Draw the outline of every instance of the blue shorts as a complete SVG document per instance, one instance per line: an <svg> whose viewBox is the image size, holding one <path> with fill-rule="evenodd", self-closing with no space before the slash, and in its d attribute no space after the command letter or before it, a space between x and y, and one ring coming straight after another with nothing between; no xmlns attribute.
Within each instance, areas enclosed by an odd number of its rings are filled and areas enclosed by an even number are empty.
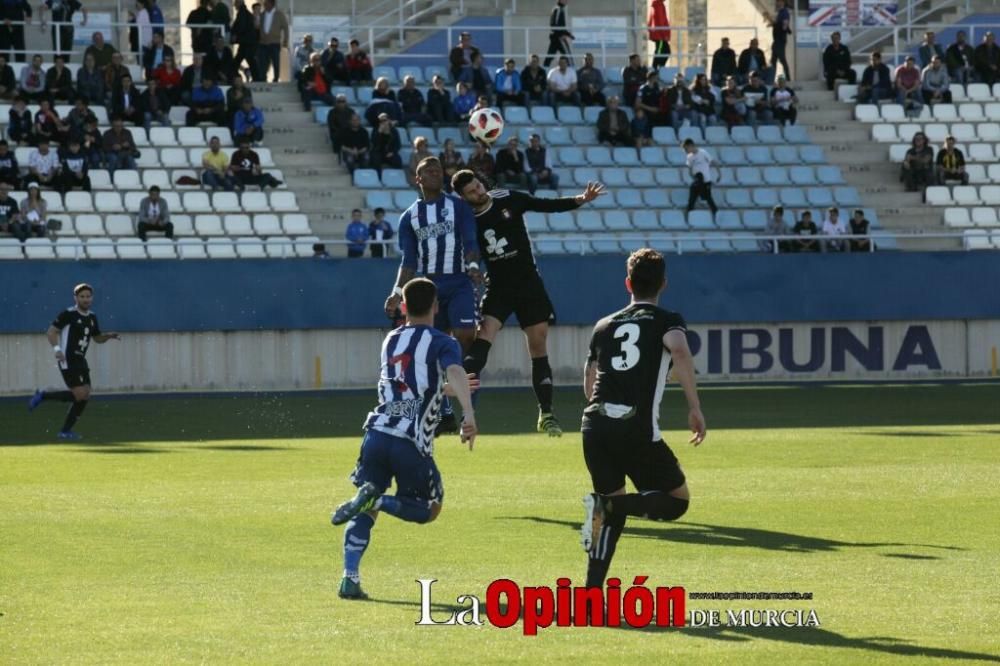
<svg viewBox="0 0 1000 666"><path fill-rule="evenodd" d="M439 311L435 319L434 327L442 331L448 331L454 329L462 329L475 328L478 321L478 312L475 292L472 281L466 274L454 274L452 275L438 275L433 278L438 291L437 295L439 307Z"/></svg>
<svg viewBox="0 0 1000 666"><path fill-rule="evenodd" d="M411 441L375 430L368 430L364 437L356 467L349 477L357 488L366 482L371 482L383 492L388 489L394 479L397 487L396 495L434 503L443 503L444 490L441 476L433 457L423 455Z"/></svg>

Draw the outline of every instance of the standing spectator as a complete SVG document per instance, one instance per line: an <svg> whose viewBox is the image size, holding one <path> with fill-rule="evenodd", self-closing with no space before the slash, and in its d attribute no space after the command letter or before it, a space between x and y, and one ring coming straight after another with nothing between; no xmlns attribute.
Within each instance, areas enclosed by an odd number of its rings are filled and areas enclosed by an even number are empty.
<svg viewBox="0 0 1000 666"><path fill-rule="evenodd" d="M606 108L601 111L597 118L598 141L604 145L617 146L632 146L634 142L627 114L619 108L619 100L618 96L612 96L608 101Z"/></svg>
<svg viewBox="0 0 1000 666"><path fill-rule="evenodd" d="M494 82L494 86L497 96L497 105L502 109L505 104L521 106L525 104L524 96L522 89L521 74L517 72L514 58L505 59L504 67L496 70Z"/></svg>
<svg viewBox="0 0 1000 666"><path fill-rule="evenodd" d="M126 129L121 116L115 116L112 120L112 127L103 134L102 145L106 167L112 173L119 169L136 170L136 165L135 159L138 155L133 137L130 130Z"/></svg>
<svg viewBox="0 0 1000 666"><path fill-rule="evenodd" d="M943 65L941 57L934 55L930 65L924 69L921 75L922 83L922 94L924 103L931 105L938 103L952 103L952 94L950 90L950 78L946 69Z"/></svg>
<svg viewBox="0 0 1000 666"><path fill-rule="evenodd" d="M913 138L911 147L904 156L901 177L907 191L913 192L920 191L934 182L934 154L932 149L928 144L926 135L922 132L916 132Z"/></svg>
<svg viewBox="0 0 1000 666"><path fill-rule="evenodd" d="M478 51L472 54L472 61L470 65L464 67L459 77L459 81L467 83L472 90L479 96L485 95L489 97L492 93L492 78L483 63L482 55Z"/></svg>
<svg viewBox="0 0 1000 666"><path fill-rule="evenodd" d="M431 119L425 111L425 106L423 93L416 86L414 76L406 76L404 79L404 84L397 94L398 102L401 108L402 119L401 122L404 126L410 123L415 123L419 125L426 125L431 123Z"/></svg>
<svg viewBox="0 0 1000 666"><path fill-rule="evenodd" d="M180 101L186 105L191 105L191 98L195 90L200 89L203 79L210 74L204 66L204 58L202 54L197 53L192 56L192 64L187 67L183 70L180 87Z"/></svg>
<svg viewBox="0 0 1000 666"><path fill-rule="evenodd" d="M349 127L351 120L355 113L347 104L346 96L341 94L336 97L333 107L327 114L327 124L328 134L334 153L340 156L340 135L341 131Z"/></svg>
<svg viewBox="0 0 1000 666"><path fill-rule="evenodd" d="M531 103L543 104L545 100L545 95L548 85L546 72L540 65L540 59L538 55L532 54L529 60L529 64L522 70L520 75L522 88L525 92L527 97L526 102Z"/></svg>
<svg viewBox="0 0 1000 666"><path fill-rule="evenodd" d="M29 154L29 176L32 181L50 189L56 189L59 181L60 164L58 155L50 149L50 143L48 139L40 138L36 149Z"/></svg>
<svg viewBox="0 0 1000 666"><path fill-rule="evenodd" d="M446 189L450 191L450 187L451 177L460 170L465 168L465 160L461 153L455 149L453 140L449 138L444 141L442 150L439 155L439 161L441 162L444 175L444 182Z"/></svg>
<svg viewBox="0 0 1000 666"><path fill-rule="evenodd" d="M47 202L41 195L39 184L35 182L28 183L27 197L21 202L20 211L20 219L22 227L21 234L28 236L44 237L47 230Z"/></svg>
<svg viewBox="0 0 1000 666"><path fill-rule="evenodd" d="M463 69L472 64L472 56L476 53L480 53L478 49L472 45L472 40L469 32L461 32L459 38L459 43L449 51L449 64L452 80L458 81Z"/></svg>
<svg viewBox="0 0 1000 666"><path fill-rule="evenodd" d="M654 51L653 67L657 69L667 65L671 52L670 41L671 35L668 15L664 0L652 0L647 24L649 40L655 44Z"/></svg>
<svg viewBox="0 0 1000 666"><path fill-rule="evenodd" d="M797 119L797 107L798 101L796 96L794 90L787 86L785 78L782 74L777 77L775 88L771 88L770 97L771 112L775 121L780 125L794 125Z"/></svg>
<svg viewBox="0 0 1000 666"><path fill-rule="evenodd" d="M691 90L692 110L692 122L704 130L708 124L716 125L716 98L708 79L704 73L698 73Z"/></svg>
<svg viewBox="0 0 1000 666"><path fill-rule="evenodd" d="M371 139L371 166L381 174L382 169L387 168L403 169L402 160L400 155L401 145L400 135L388 114L383 113L378 116L378 126L372 130Z"/></svg>
<svg viewBox="0 0 1000 666"><path fill-rule="evenodd" d="M75 97L75 91L70 70L66 67L62 56L56 56L55 63L46 73L46 89L49 99L53 101L63 101L71 104Z"/></svg>
<svg viewBox="0 0 1000 666"><path fill-rule="evenodd" d="M240 140L238 150L233 153L230 164L230 171L235 177L240 189L244 189L249 185L258 185L262 192L266 187L277 188L283 183L270 173L262 172L259 155L251 149L249 141L245 138Z"/></svg>
<svg viewBox="0 0 1000 666"><path fill-rule="evenodd" d="M773 207L771 215L768 220L764 233L768 236L782 236L789 235L789 229L787 224L784 219L784 210L782 206L778 205ZM780 252L786 252L789 250L787 241L773 240L762 240L757 243L761 251L769 253Z"/></svg>
<svg viewBox="0 0 1000 666"><path fill-rule="evenodd" d="M526 151L526 157L529 167L529 186L532 193L541 185L545 185L552 190L558 190L560 180L558 175L553 171L551 160L546 148L541 143L541 136L535 132L530 138L530 144Z"/></svg>
<svg viewBox="0 0 1000 666"><path fill-rule="evenodd" d="M328 43L328 47L321 53L321 61L326 73L328 80L332 83L339 83L343 85L350 85L350 75L348 69L345 55L339 51L339 41L336 37L332 37Z"/></svg>
<svg viewBox="0 0 1000 666"><path fill-rule="evenodd" d="M360 48L359 40L353 39L349 42L350 52L346 57L346 63L351 83L354 84L367 82L372 80L372 74L373 68L366 52Z"/></svg>
<svg viewBox="0 0 1000 666"><path fill-rule="evenodd" d="M163 232L168 239L173 238L174 225L170 221L170 213L167 201L161 198L159 187L155 185L149 188L147 197L143 198L140 202L137 220L137 235L143 242L147 242L147 234L151 231Z"/></svg>
<svg viewBox="0 0 1000 666"><path fill-rule="evenodd" d="M675 76L673 85L666 89L663 94L666 105L669 110L671 124L675 129L679 129L685 120L691 123L691 111L693 103L690 91L685 84L685 79L683 74L678 72Z"/></svg>
<svg viewBox="0 0 1000 666"><path fill-rule="evenodd" d="M487 182L493 183L496 164L494 158L490 153L487 145L481 142L476 142L473 149L473 152L468 161L468 168L480 175Z"/></svg>
<svg viewBox="0 0 1000 666"><path fill-rule="evenodd" d="M635 146L638 150L643 147L652 146L654 143L652 137L652 126L642 108L637 108L634 113L634 116L629 125L631 136L634 138Z"/></svg>
<svg viewBox="0 0 1000 666"><path fill-rule="evenodd" d="M87 53L84 57L84 63L77 72L76 91L77 96L82 98L91 104L102 105L106 100L103 74L97 66L93 53Z"/></svg>
<svg viewBox="0 0 1000 666"><path fill-rule="evenodd" d="M425 158L434 156L428 148L428 141L426 137L422 136L418 136L413 139L413 149L405 173L408 184L412 187L417 187L416 176L416 169L418 164Z"/></svg>
<svg viewBox="0 0 1000 666"><path fill-rule="evenodd" d="M730 47L730 41L728 37L723 37L721 41L721 46L713 53L711 67L711 80L712 84L718 87L722 87L730 76L737 76L738 72L736 52Z"/></svg>
<svg viewBox="0 0 1000 666"><path fill-rule="evenodd" d="M10 196L12 186L8 183L4 181L0 181L0 232L5 233L9 233L23 243L29 237L31 230L21 222L19 206L18 202ZM0 146L5 145L0 141Z"/></svg>
<svg viewBox="0 0 1000 666"><path fill-rule="evenodd" d="M943 61L946 56L941 46L936 43L936 34L932 31L928 31L924 33L924 40L918 50L919 61L921 70L927 68L932 62L934 57L937 56Z"/></svg>
<svg viewBox="0 0 1000 666"><path fill-rule="evenodd" d="M87 55L93 55L95 60L96 68L102 69L108 66L111 62L112 55L118 52L116 48L106 42L102 32L98 31L92 35L91 44L87 48L84 55L85 59Z"/></svg>
<svg viewBox="0 0 1000 666"><path fill-rule="evenodd" d="M661 105L662 91L660 87L658 74L656 70L650 70L647 75L647 82L639 90L635 102L635 110L642 109L648 118L651 125L656 126L663 126L669 123L669 119L666 114L661 112Z"/></svg>
<svg viewBox="0 0 1000 666"><path fill-rule="evenodd" d="M26 100L22 97L17 95L9 112L7 131L7 135L12 142L19 145L28 145L34 143L34 123L32 115L30 111L27 107Z"/></svg>
<svg viewBox="0 0 1000 666"><path fill-rule="evenodd" d="M849 222L850 230L850 234L855 236L868 235L869 232L870 222L865 218L863 209L854 209L852 217ZM871 241L867 238L862 239L853 239L849 241L849 248L851 252L869 252L871 249Z"/></svg>
<svg viewBox="0 0 1000 666"><path fill-rule="evenodd" d="M69 62L73 47L74 28L72 21L73 15L79 10L82 16L81 26L86 26L88 16L87 11L78 0L46 0L39 6L39 17L43 30L46 22L46 10L51 11L52 26L51 31L53 50L57 56L62 55L65 61Z"/></svg>
<svg viewBox="0 0 1000 666"><path fill-rule="evenodd" d="M1000 80L1000 48L996 44L993 32L987 32L984 37L983 42L975 50L974 54L975 68L980 81L992 87L993 84Z"/></svg>
<svg viewBox="0 0 1000 666"><path fill-rule="evenodd" d="M25 25L30 24L32 13L31 7L27 0L3 0L0 4L0 51L14 53L12 60L24 63L26 51L24 32Z"/></svg>
<svg viewBox="0 0 1000 666"><path fill-rule="evenodd" d="M159 35L163 36L165 31L164 26L164 17L162 11L157 2L157 0L149 0L148 7L148 11L153 35L159 34Z"/></svg>
<svg viewBox="0 0 1000 666"><path fill-rule="evenodd" d="M716 162L707 151L698 147L692 139L686 139L683 144L684 150L687 154L686 161L692 180L689 190L689 197L686 211L689 213L694 209L699 198L704 199L707 203L713 215L717 212L718 208L713 198L711 188L712 188L711 167Z"/></svg>
<svg viewBox="0 0 1000 666"><path fill-rule="evenodd" d="M201 161L202 171L200 179L203 185L214 190L223 189L230 192L239 186L231 169L229 157L221 149L221 143L218 136L212 136L209 142L209 149L203 153Z"/></svg>
<svg viewBox="0 0 1000 666"><path fill-rule="evenodd" d="M123 78L129 74L129 70L123 63L123 55L117 52L112 54L110 64L104 68L104 75L105 83L104 85L106 100L110 100L115 91L120 90Z"/></svg>
<svg viewBox="0 0 1000 666"><path fill-rule="evenodd" d="M230 41L238 46L234 58L234 68L239 72L244 62L247 68L244 74L249 82L259 80L260 76L258 69L257 56L259 41L259 27L258 18L248 9L244 0L234 0L234 18L230 32Z"/></svg>
<svg viewBox="0 0 1000 666"><path fill-rule="evenodd" d="M827 252L840 252L846 250L847 246L844 240L836 240L836 238L847 234L847 226L839 217L839 210L835 207L831 207L827 209L827 217L824 219L822 227L822 235L832 239L824 242L824 247Z"/></svg>
<svg viewBox="0 0 1000 666"><path fill-rule="evenodd" d="M576 38L566 28L568 24L566 9L566 0L558 0L550 15L549 25L551 29L549 36L549 45L546 58L543 67L548 68L553 60L552 56L556 53L564 54L567 60L572 56L570 42Z"/></svg>
<svg viewBox="0 0 1000 666"><path fill-rule="evenodd" d="M349 126L341 130L338 140L342 162L352 175L356 168L367 168L370 161L370 150L371 144L369 133L362 127L361 118L356 113L350 117Z"/></svg>
<svg viewBox="0 0 1000 666"><path fill-rule="evenodd" d="M9 149L9 143L5 140L0 140L0 183L7 185L9 189L17 189L21 186L21 182L19 166L15 153Z"/></svg>
<svg viewBox="0 0 1000 666"><path fill-rule="evenodd" d="M210 0L197 0L197 6L187 15L186 24L191 29L191 48L195 53L206 54L211 48L214 34L214 30L209 25L211 21L211 15Z"/></svg>
<svg viewBox="0 0 1000 666"><path fill-rule="evenodd" d="M230 17L228 6L221 0L210 0L210 22L220 27L213 31L213 41L216 36L221 36L225 39L229 27ZM153 0L149 0L150 4Z"/></svg>
<svg viewBox="0 0 1000 666"><path fill-rule="evenodd" d="M72 189L79 188L84 191L91 192L91 182L88 174L89 166L87 156L82 152L79 138L71 137L68 142L68 148L61 151L60 166L60 181L59 190L64 194Z"/></svg>
<svg viewBox="0 0 1000 666"><path fill-rule="evenodd" d="M456 96L453 105L453 110L459 121L467 121L471 115L473 109L477 102L476 96L466 83L460 82L456 85Z"/></svg>
<svg viewBox="0 0 1000 666"><path fill-rule="evenodd" d="M102 168L104 160L103 147L103 136L98 127L98 122L96 116L90 115L85 119L83 130L77 137L80 139L82 151L87 158L90 168Z"/></svg>
<svg viewBox="0 0 1000 666"><path fill-rule="evenodd" d="M956 35L956 41L947 48L945 60L949 75L953 81L967 85L974 73L975 63L975 50L966 42L966 32L958 31Z"/></svg>
<svg viewBox="0 0 1000 666"><path fill-rule="evenodd" d="M517 137L513 137L508 140L506 148L497 153L496 162L496 171L497 183L499 187L508 188L513 185L522 188L527 188L529 184L529 175L524 153L518 149L519 141Z"/></svg>
<svg viewBox="0 0 1000 666"><path fill-rule="evenodd" d="M949 181L957 181L964 185L969 185L969 176L965 169L965 160L962 151L956 148L956 139L949 134L945 140L945 147L938 152L936 160L936 166L937 184L942 185L947 185Z"/></svg>
<svg viewBox="0 0 1000 666"><path fill-rule="evenodd" d="M111 114L136 125L143 125L144 119L140 107L140 99L141 95L132 80L131 76L126 74L122 77L120 86L112 93L110 110Z"/></svg>
<svg viewBox="0 0 1000 666"><path fill-rule="evenodd" d="M605 86L605 80L603 74L599 68L594 67L594 56L588 52L584 58L584 66L577 71L577 76L581 102L585 106L606 106L606 99L603 90Z"/></svg>
<svg viewBox="0 0 1000 666"><path fill-rule="evenodd" d="M53 109L48 99L42 99L39 104L40 107L34 118L36 139L44 138L57 146L62 145L68 137L69 130L69 126L60 118L58 113Z"/></svg>
<svg viewBox="0 0 1000 666"><path fill-rule="evenodd" d="M632 107L636 106L638 94L639 90L646 84L649 78L649 73L647 68L641 64L639 55L634 53L629 56L628 65L622 70L623 84L623 100L626 106Z"/></svg>
<svg viewBox="0 0 1000 666"><path fill-rule="evenodd" d="M153 34L149 12L150 0L137 0L136 5L137 10L134 15L129 11L129 15L134 24L129 31L129 38L131 51L137 55L137 59L141 60L141 54L147 50L152 42Z"/></svg>
<svg viewBox="0 0 1000 666"><path fill-rule="evenodd" d="M45 80L45 73L42 69L42 56L38 55L33 55L31 64L23 69L20 76L20 93L27 101L34 102L46 97Z"/></svg>
<svg viewBox="0 0 1000 666"><path fill-rule="evenodd" d="M320 102L332 106L336 103L330 92L330 82L321 62L321 54L317 52L312 52L309 63L304 69L297 73L296 77L304 109L310 112L313 102Z"/></svg>
<svg viewBox="0 0 1000 666"><path fill-rule="evenodd" d="M237 75L233 82L233 84L226 92L226 105L227 125L231 126L233 118L238 110L242 108L243 99L248 99L253 100L253 95L251 90L245 85L241 76Z"/></svg>
<svg viewBox="0 0 1000 666"><path fill-rule="evenodd" d="M446 123L455 123L457 116L451 100L450 92L445 86L444 78L439 75L435 75L432 80L432 86L427 95L427 109L432 122L441 124Z"/></svg>
<svg viewBox="0 0 1000 666"><path fill-rule="evenodd" d="M205 60L205 67L212 72L216 80L223 85L227 85L231 83L236 72L235 63L232 50L226 45L224 37L220 34L216 34L213 39L213 46L207 54ZM215 6L225 6L220 3Z"/></svg>
<svg viewBox="0 0 1000 666"><path fill-rule="evenodd" d="M13 99L17 91L17 79L12 68L7 62L7 55L0 52L0 99L9 100Z"/></svg>
<svg viewBox="0 0 1000 666"><path fill-rule="evenodd" d="M822 56L823 68L823 74L828 90L833 91L837 79L845 80L850 84L855 84L857 79L856 73L851 66L852 62L849 48L841 43L841 34L838 30L831 34L831 43L825 49Z"/></svg>
<svg viewBox="0 0 1000 666"><path fill-rule="evenodd" d="M313 35L308 33L303 36L302 43L296 46L291 63L292 74L293 80L298 81L301 73L312 63L312 55L321 53L314 46L314 39ZM319 60L322 61L322 55ZM335 38L330 41L335 41Z"/></svg>
<svg viewBox="0 0 1000 666"><path fill-rule="evenodd" d="M904 63L896 69L895 76L896 98L897 103L903 106L906 113L912 117L918 117L923 107L923 99L921 93L921 72L915 65L915 59L911 56L907 56Z"/></svg>
<svg viewBox="0 0 1000 666"><path fill-rule="evenodd" d="M580 96L578 92L578 80L575 70L569 66L569 59L565 56L560 56L558 66L552 69L547 75L549 96L553 106L557 107L560 103L580 106Z"/></svg>
<svg viewBox="0 0 1000 666"><path fill-rule="evenodd" d="M878 105L880 100L894 98L890 70L881 60L881 53L877 51L872 53L869 64L863 72L861 82L859 86L857 98L858 103L863 104L869 103Z"/></svg>
<svg viewBox="0 0 1000 666"><path fill-rule="evenodd" d="M352 221L347 225L345 236L348 243L347 250L349 258L360 258L364 256L369 237L369 231L368 227L362 220L362 212L359 208L352 211Z"/></svg>
<svg viewBox="0 0 1000 666"><path fill-rule="evenodd" d="M790 12L786 7L785 0L777 0L776 7L776 14L770 20L772 31L772 49L771 72L776 76L778 63L782 65L785 77L790 78L791 74L786 55L788 36L792 32L790 27L791 19Z"/></svg>
<svg viewBox="0 0 1000 666"><path fill-rule="evenodd" d="M169 114L171 106L169 98L165 91L161 89L157 80L153 78L148 81L146 90L140 95L139 103L143 116L143 124L148 132L152 123L156 122L165 127L171 125Z"/></svg>
<svg viewBox="0 0 1000 666"><path fill-rule="evenodd" d="M280 59L281 49L287 49L289 42L289 26L285 14L275 6L276 0L264 0L264 10L260 20L260 43L259 50L261 75L263 82L267 80L268 70L273 67L273 82L278 82L280 73Z"/></svg>
<svg viewBox="0 0 1000 666"><path fill-rule="evenodd" d="M370 255L374 258L382 258L388 254L389 241L393 238L393 229L391 225L385 218L385 209L380 207L373 211L374 217L373 221L369 223L368 227Z"/></svg>
<svg viewBox="0 0 1000 666"><path fill-rule="evenodd" d="M175 65L175 60L172 56L164 57L163 63L153 72L153 77L158 81L159 87L167 96L172 105L179 104L182 100L183 76L181 72Z"/></svg>
<svg viewBox="0 0 1000 666"><path fill-rule="evenodd" d="M793 242L792 246L796 252L820 252L820 245L816 240L808 238L818 235L819 230L815 222L813 221L811 212L807 210L802 212L800 220L796 223L792 229L792 233L801 237L799 240Z"/></svg>
<svg viewBox="0 0 1000 666"><path fill-rule="evenodd" d="M186 116L186 125L192 127L204 122L208 122L218 126L225 126L226 122L225 105L225 98L221 90L208 73L202 76L201 86L192 92L190 107Z"/></svg>
<svg viewBox="0 0 1000 666"><path fill-rule="evenodd" d="M765 53L759 47L759 42L757 38L751 38L748 48L741 52L739 56L737 69L738 73L738 82L742 83L746 83L749 79L751 72L767 72Z"/></svg>
<svg viewBox="0 0 1000 666"><path fill-rule="evenodd" d="M741 125L745 124L748 112L747 107L746 100L742 92L737 86L736 77L729 77L726 82L726 86L722 92L722 109L721 116L726 125L730 129L736 125Z"/></svg>
<svg viewBox="0 0 1000 666"><path fill-rule="evenodd" d="M232 128L233 141L238 144L243 138L253 143L262 142L264 117L259 108L255 107L250 97L244 97L242 101L242 107L234 116Z"/></svg>

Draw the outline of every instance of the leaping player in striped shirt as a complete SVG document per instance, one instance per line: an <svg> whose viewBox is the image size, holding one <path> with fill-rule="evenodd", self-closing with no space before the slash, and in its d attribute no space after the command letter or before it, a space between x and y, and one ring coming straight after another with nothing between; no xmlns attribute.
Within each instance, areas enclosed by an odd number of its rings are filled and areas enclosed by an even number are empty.
<svg viewBox="0 0 1000 666"><path fill-rule="evenodd" d="M439 310L436 285L428 279L418 278L408 281L402 290L406 323L389 334L384 341L381 354L381 373L378 385L379 404L368 416L364 426L365 432L357 465L350 478L359 489L354 498L338 506L330 519L335 526L348 522L344 537L344 574L339 591L340 598L367 599L360 585L359 565L370 540L371 530L380 511L409 522L426 523L433 521L441 511L444 493L441 477L433 458L433 442L439 411L445 394L454 396L462 406L461 439L471 448L478 432L470 394L478 385L477 381L470 382L462 365L462 353L456 340L431 327ZM394 478L396 485L396 495L384 494Z"/></svg>
<svg viewBox="0 0 1000 666"><path fill-rule="evenodd" d="M414 276L419 274L433 281L437 288L439 311L433 323L439 330L451 333L461 344L463 356L469 351L474 340L478 321L474 285L481 281L476 223L472 208L461 197L443 193L444 171L437 157L429 157L422 160L416 167L416 180L422 196L400 217L398 235L402 258L394 288L385 303L385 312L391 319L399 306L403 288ZM457 424L446 399L436 434L457 431Z"/></svg>

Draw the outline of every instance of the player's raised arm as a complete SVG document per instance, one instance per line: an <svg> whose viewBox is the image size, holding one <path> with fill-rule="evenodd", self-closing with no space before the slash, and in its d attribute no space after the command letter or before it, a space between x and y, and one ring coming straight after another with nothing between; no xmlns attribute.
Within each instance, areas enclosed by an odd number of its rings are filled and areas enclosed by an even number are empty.
<svg viewBox="0 0 1000 666"><path fill-rule="evenodd" d="M666 333L663 339L664 346L669 350L673 363L674 373L684 392L689 407L688 423L693 435L689 442L697 446L703 441L706 435L706 426L704 417L701 411L696 381L693 357L689 348L685 332L681 329L672 329Z"/></svg>
<svg viewBox="0 0 1000 666"><path fill-rule="evenodd" d="M572 197L546 198L541 198L521 193L512 193L512 196L517 195L523 199L522 206L525 211L548 213L568 212L576 209L607 193L604 185L598 182L589 182L583 193Z"/></svg>
<svg viewBox="0 0 1000 666"><path fill-rule="evenodd" d="M479 264L480 256L475 215L471 206L463 200L456 201L455 209L456 213L456 224L459 230L469 275L477 283L481 278L481 272Z"/></svg>
<svg viewBox="0 0 1000 666"><path fill-rule="evenodd" d="M384 308L387 316L393 317L402 299L402 287L413 278L416 273L417 263L417 240L410 221L410 215L408 211L401 216L398 228L399 244L402 256L395 283L392 291L385 302Z"/></svg>
<svg viewBox="0 0 1000 666"><path fill-rule="evenodd" d="M461 431L461 438L463 442L467 442L471 451L476 436L478 432L473 405L471 399L471 391L467 375L462 365L458 364L452 364L447 367L447 376L449 391L459 402L462 408L463 416Z"/></svg>

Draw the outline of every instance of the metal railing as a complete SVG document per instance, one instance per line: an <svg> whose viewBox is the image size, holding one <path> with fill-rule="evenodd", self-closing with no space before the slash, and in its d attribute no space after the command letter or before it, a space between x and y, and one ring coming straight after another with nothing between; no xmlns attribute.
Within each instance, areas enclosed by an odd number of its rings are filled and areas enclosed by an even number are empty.
<svg viewBox="0 0 1000 666"><path fill-rule="evenodd" d="M923 22L926 18L946 9L954 8L963 10L968 14L971 10L971 0L912 0L897 9L897 28L904 27L906 43L912 42L914 28L928 29ZM861 52L870 51L884 42L887 36L893 32L893 26L878 26L864 29L860 32L851 35L849 43L852 49Z"/></svg>
<svg viewBox="0 0 1000 666"><path fill-rule="evenodd" d="M405 31L414 27L417 21L424 16L438 11L452 4L452 0L435 0L425 7L423 0L381 0L377 2L362 3L360 13L357 0L352 0L352 26L365 25L369 32L368 45L374 45L379 40L395 32L399 41L403 42L405 38ZM458 0L458 11L464 15L464 0Z"/></svg>

